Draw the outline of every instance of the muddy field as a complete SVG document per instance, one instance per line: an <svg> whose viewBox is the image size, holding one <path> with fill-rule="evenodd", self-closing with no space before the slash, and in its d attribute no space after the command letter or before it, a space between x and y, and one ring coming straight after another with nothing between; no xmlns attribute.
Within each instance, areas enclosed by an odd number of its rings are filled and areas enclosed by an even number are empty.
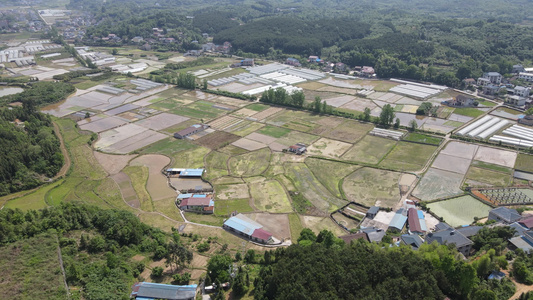
<svg viewBox="0 0 533 300"><path fill-rule="evenodd" d="M441 154L445 154L454 156L468 159L472 159L477 151L479 146L475 145L452 141L447 144L445 148L441 151Z"/></svg>
<svg viewBox="0 0 533 300"><path fill-rule="evenodd" d="M229 133L221 131L217 131L198 139L193 143L212 149L217 149L233 142L237 141L240 137L236 135Z"/></svg>
<svg viewBox="0 0 533 300"><path fill-rule="evenodd" d="M466 174L469 168L471 161L470 159L463 158L449 155L440 153L436 158L432 165L433 168L444 170L461 174Z"/></svg>
<svg viewBox="0 0 533 300"><path fill-rule="evenodd" d="M187 117L177 115L168 113L160 113L162 114L155 115L137 122L136 124L156 131L164 129L178 124L190 119Z"/></svg>
<svg viewBox="0 0 533 300"><path fill-rule="evenodd" d="M143 155L136 158L130 162L130 165L135 166L145 166L149 168L149 173L148 180L146 184L146 188L151 197L154 201L177 196L176 195L176 192L168 186L167 181L167 177L162 174L162 169L170 163L170 158L162 155L149 154L151 155Z"/></svg>
<svg viewBox="0 0 533 300"><path fill-rule="evenodd" d="M266 147L266 145L262 143L251 140L244 138L242 138L230 144L249 151L253 151Z"/></svg>

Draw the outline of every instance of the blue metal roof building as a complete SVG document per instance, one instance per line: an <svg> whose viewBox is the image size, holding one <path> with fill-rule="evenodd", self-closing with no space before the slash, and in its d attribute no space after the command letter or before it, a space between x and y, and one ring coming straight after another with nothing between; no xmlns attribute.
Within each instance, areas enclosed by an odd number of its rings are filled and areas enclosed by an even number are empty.
<svg viewBox="0 0 533 300"><path fill-rule="evenodd" d="M246 235L251 236L256 229L259 229L263 227L262 225L241 214L239 214L235 216L230 218L224 222L224 227L229 229L235 231L242 233Z"/></svg>
<svg viewBox="0 0 533 300"><path fill-rule="evenodd" d="M146 282L142 282L140 283L136 283L132 288L132 292L130 296L134 297L138 300L153 300L157 299L180 300L192 300L196 297L197 284L189 285L185 285L181 286L177 285L162 284Z"/></svg>
<svg viewBox="0 0 533 300"><path fill-rule="evenodd" d="M392 219L389 225L389 228L399 230L397 231L401 231L404 228L405 224L407 221L408 217L404 215L403 214L403 209L399 209L401 210L398 210Z"/></svg>
<svg viewBox="0 0 533 300"><path fill-rule="evenodd" d="M180 177L201 177L204 171L204 169L186 169L180 173Z"/></svg>
<svg viewBox="0 0 533 300"><path fill-rule="evenodd" d="M177 199L184 199L193 197L193 194L191 193L188 193L184 194L179 194L177 197Z"/></svg>

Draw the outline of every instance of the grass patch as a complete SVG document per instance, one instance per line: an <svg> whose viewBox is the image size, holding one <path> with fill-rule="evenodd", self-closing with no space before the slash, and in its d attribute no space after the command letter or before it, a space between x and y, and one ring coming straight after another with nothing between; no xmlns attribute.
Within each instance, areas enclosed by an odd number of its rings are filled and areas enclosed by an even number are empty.
<svg viewBox="0 0 533 300"><path fill-rule="evenodd" d="M51 190L63 183L63 180L61 180L56 182L43 186L34 192L16 199L9 200L5 205L6 208L16 209L20 209L24 211L31 210L36 210L44 208L49 205L45 200L45 195Z"/></svg>
<svg viewBox="0 0 533 300"><path fill-rule="evenodd" d="M249 204L249 199L236 199L232 200L221 200L215 202L215 214L218 216L228 217L233 211L238 211L239 213L248 212L253 212L252 208Z"/></svg>
<svg viewBox="0 0 533 300"><path fill-rule="evenodd" d="M231 174L235 176L256 176L261 174L268 168L270 160L271 152L268 148L264 148L259 150L236 156L230 158L228 163L229 169Z"/></svg>
<svg viewBox="0 0 533 300"><path fill-rule="evenodd" d="M126 210L136 214L139 212L124 202L123 198L118 186L112 178L109 177L101 181L101 182L95 190L96 195L102 199L106 203L112 207L118 209Z"/></svg>
<svg viewBox="0 0 533 300"><path fill-rule="evenodd" d="M493 208L470 196L463 196L456 198L427 204L427 206L434 213L440 217L444 218L444 222L445 222L454 227L471 224L474 220L475 217L482 218L488 216L488 212Z"/></svg>
<svg viewBox="0 0 533 300"><path fill-rule="evenodd" d="M519 153L517 157L517 159L515 163L515 169L527 172L533 172L533 155L530 155Z"/></svg>
<svg viewBox="0 0 533 300"><path fill-rule="evenodd" d="M200 123L200 121L196 119L190 119L186 121L185 121L167 128L163 129L162 131L173 135L176 132L178 132L191 126ZM181 141L186 142L185 140L181 140Z"/></svg>
<svg viewBox="0 0 533 300"><path fill-rule="evenodd" d="M176 207L175 203L175 199L174 197L172 198L164 199L162 200L154 201L153 204L155 208L155 211L159 212L174 220L181 222L183 222L183 218L182 218L178 208Z"/></svg>
<svg viewBox="0 0 533 300"><path fill-rule="evenodd" d="M184 212L185 218L189 221L195 223L216 226L222 226L225 218L216 216L214 215L209 215L199 214L188 212ZM215 208L216 210L216 205Z"/></svg>
<svg viewBox="0 0 533 300"><path fill-rule="evenodd" d="M404 105L402 104L397 104L399 105L395 105L394 110L396 112L401 112L404 107Z"/></svg>
<svg viewBox="0 0 533 300"><path fill-rule="evenodd" d="M457 121L456 121L447 121L442 125L456 128L461 126L465 123Z"/></svg>
<svg viewBox="0 0 533 300"><path fill-rule="evenodd" d="M479 98L475 100L478 101L479 105L490 107L493 107L497 105L496 103Z"/></svg>
<svg viewBox="0 0 533 300"><path fill-rule="evenodd" d="M215 200L223 200L242 199L250 197L247 184L240 182L233 184L215 185Z"/></svg>
<svg viewBox="0 0 533 300"><path fill-rule="evenodd" d="M142 213L138 215L139 219L144 223L150 226L152 226L160 229L166 232L171 232L172 228L176 228L176 229L183 223L173 221L168 219L163 216L156 213L151 212L153 213L145 212L147 213Z"/></svg>
<svg viewBox="0 0 533 300"><path fill-rule="evenodd" d="M299 237L301 232L304 228L302 225L300 220L298 214L294 213L292 213L288 215L290 228L291 235L291 239L292 243L296 243L298 238Z"/></svg>
<svg viewBox="0 0 533 300"><path fill-rule="evenodd" d="M471 167L466 175L466 178L469 179L489 184L494 186L503 187L510 186L512 183L512 176L508 173L506 174L485 169L475 167Z"/></svg>
<svg viewBox="0 0 533 300"><path fill-rule="evenodd" d="M255 104L251 104L245 107L248 109L250 109L259 112L265 110L270 107L270 106L258 103L253 103Z"/></svg>
<svg viewBox="0 0 533 300"><path fill-rule="evenodd" d="M296 131L291 131L285 136L277 140L276 142L283 145L288 146L288 147L297 143L302 143L308 145L312 144L312 143L320 138L319 136L309 134Z"/></svg>
<svg viewBox="0 0 533 300"><path fill-rule="evenodd" d="M82 82L74 84L74 85L77 89L86 90L93 87L99 85L97 84L101 84L100 83L96 81L87 80Z"/></svg>
<svg viewBox="0 0 533 300"><path fill-rule="evenodd" d="M362 162L368 164L378 164L385 155L395 146L397 142L393 140L370 135L367 135L346 152L342 157L342 159L351 161Z"/></svg>
<svg viewBox="0 0 533 300"><path fill-rule="evenodd" d="M342 198L341 189L340 191L339 182L345 177L352 173L356 170L360 168L360 166L314 158L306 158L305 163L319 181L334 195L339 198Z"/></svg>
<svg viewBox="0 0 533 300"><path fill-rule="evenodd" d="M519 115L524 114L523 112L513 109L505 107L500 107L502 108L499 108L495 111L500 111L508 113L514 115Z"/></svg>
<svg viewBox="0 0 533 300"><path fill-rule="evenodd" d="M230 157L228 154L215 151L211 151L208 155L205 156L206 172L204 176L206 180L210 180L224 176L227 176L229 173L227 166L227 161Z"/></svg>
<svg viewBox="0 0 533 300"><path fill-rule="evenodd" d="M262 128L263 129L258 130L258 133L264 134L272 137L279 138L280 138L286 135L290 132L291 132L289 129L268 125Z"/></svg>
<svg viewBox="0 0 533 300"><path fill-rule="evenodd" d="M142 166L128 166L122 171L129 176L130 180L140 202L140 208L145 211L149 212L154 211L154 205L150 196L146 189L146 184L148 179L149 171L148 167Z"/></svg>
<svg viewBox="0 0 533 300"><path fill-rule="evenodd" d="M292 212L292 208L286 193L285 191L279 182L275 180L271 180L267 181L257 182L250 184L250 191L251 195L254 200L254 204L259 210L274 213L285 213Z"/></svg>
<svg viewBox="0 0 533 300"><path fill-rule="evenodd" d="M224 147L217 150L217 151L228 154L228 155L232 156L244 154L249 152L249 151L244 149L230 144L230 145Z"/></svg>
<svg viewBox="0 0 533 300"><path fill-rule="evenodd" d="M502 166L489 163L480 161L473 161L472 166L485 169L503 173L510 174L511 174L512 170L512 169Z"/></svg>
<svg viewBox="0 0 533 300"><path fill-rule="evenodd" d="M455 114L467 116L475 118L480 116L484 114L484 112L478 109L474 108L456 108L454 111Z"/></svg>
<svg viewBox="0 0 533 300"><path fill-rule="evenodd" d="M433 145L439 146L442 141L442 138L435 137L423 134L410 132L405 136L404 136L403 140Z"/></svg>
<svg viewBox="0 0 533 300"><path fill-rule="evenodd" d="M374 86L374 90L378 92L386 92L390 90L392 88L398 85L399 84L394 82L388 81L383 81L381 80Z"/></svg>
<svg viewBox="0 0 533 300"><path fill-rule="evenodd" d="M422 168L437 148L436 146L427 145L405 142L399 142L396 146L385 158L379 165L382 167L400 171L416 171Z"/></svg>
<svg viewBox="0 0 533 300"><path fill-rule="evenodd" d="M311 202L305 198L303 194L298 192L294 192L290 191L289 194L291 198L292 205L295 211L303 214L309 212L307 211L314 207L313 206Z"/></svg>
<svg viewBox="0 0 533 300"><path fill-rule="evenodd" d="M46 233L9 244L0 248L0 268L2 271L2 283L0 283L0 287L3 299L67 299L66 291L64 285L57 252L58 245L55 235Z"/></svg>
<svg viewBox="0 0 533 300"><path fill-rule="evenodd" d="M400 194L398 186L399 180L401 173L382 170L371 168L361 168L345 178L343 185L343 189L346 196L349 200L369 207L375 205L383 207L394 207L400 199Z"/></svg>
<svg viewBox="0 0 533 300"><path fill-rule="evenodd" d="M302 194L304 198L308 200L318 209L323 212L331 212L346 204L344 201L332 195L318 180L307 166L305 163L285 163L285 174L292 182L298 191ZM297 213L301 211L296 208ZM293 206L294 204L294 196L293 198Z"/></svg>
<svg viewBox="0 0 533 300"><path fill-rule="evenodd" d="M225 111L218 109L214 107L212 102L204 101L198 101L182 107L170 110L168 111L176 114L193 118L200 119L208 120L213 119L225 113Z"/></svg>
<svg viewBox="0 0 533 300"><path fill-rule="evenodd" d="M332 130L326 132L321 136L327 137L332 139L341 140L346 142L353 143L365 136L368 132L374 128L374 125L366 123L361 123L357 121L351 120L346 120Z"/></svg>
<svg viewBox="0 0 533 300"><path fill-rule="evenodd" d="M193 149L172 154L173 163L172 161L172 166L176 168L204 168L204 156L210 152L210 149L202 147L198 147Z"/></svg>

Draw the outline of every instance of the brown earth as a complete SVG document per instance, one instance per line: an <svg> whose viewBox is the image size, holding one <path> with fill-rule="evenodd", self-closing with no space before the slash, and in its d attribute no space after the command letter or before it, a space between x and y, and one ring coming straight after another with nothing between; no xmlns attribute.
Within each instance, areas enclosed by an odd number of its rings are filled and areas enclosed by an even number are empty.
<svg viewBox="0 0 533 300"><path fill-rule="evenodd" d="M128 162L136 156L134 155L114 155L102 153L97 151L92 151L95 157L102 167L108 174L113 175L119 173L123 168L127 166Z"/></svg>
<svg viewBox="0 0 533 300"><path fill-rule="evenodd" d="M213 133L195 140L194 143L214 150L237 141L240 137L236 135L222 131L218 131Z"/></svg>

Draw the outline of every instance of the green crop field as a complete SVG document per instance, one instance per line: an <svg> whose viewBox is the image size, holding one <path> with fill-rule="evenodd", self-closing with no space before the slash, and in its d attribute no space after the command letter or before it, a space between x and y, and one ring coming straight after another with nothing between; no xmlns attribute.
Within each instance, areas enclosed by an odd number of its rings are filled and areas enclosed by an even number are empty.
<svg viewBox="0 0 533 300"><path fill-rule="evenodd" d="M254 205L258 210L274 213L288 213L292 212L291 204L285 191L279 182L275 180L270 180L268 181L255 182L249 184L250 188L251 195L254 200Z"/></svg>
<svg viewBox="0 0 533 300"><path fill-rule="evenodd" d="M368 164L378 164L389 151L395 146L397 142L393 140L369 135L367 135L346 152L342 157L342 159L352 161L360 162Z"/></svg>
<svg viewBox="0 0 533 300"><path fill-rule="evenodd" d="M266 126L256 132L263 134L277 138L280 138L288 134L290 131L289 129L268 125Z"/></svg>
<svg viewBox="0 0 533 300"><path fill-rule="evenodd" d="M202 147L198 147L193 149L179 152L172 155L173 163L172 161L172 166L176 168L204 168L204 156L210 152L210 149Z"/></svg>
<svg viewBox="0 0 533 300"><path fill-rule="evenodd" d="M385 158L379 165L382 167L400 171L416 171L421 169L427 162L433 153L438 148L435 146L404 142L399 142L396 146Z"/></svg>
<svg viewBox="0 0 533 300"><path fill-rule="evenodd" d="M216 226L222 226L224 221L224 217L219 217L214 215L206 214L200 214L189 212L184 212L185 218L190 222L202 224Z"/></svg>
<svg viewBox="0 0 533 300"><path fill-rule="evenodd" d="M154 211L154 206L151 197L146 189L146 185L148 178L149 171L147 167L141 166L128 166L122 171L129 176L130 180L140 202L140 208L145 211L149 212Z"/></svg>
<svg viewBox="0 0 533 300"><path fill-rule="evenodd" d="M530 155L519 153L517 159L515 163L515 169L528 172L533 172L533 155Z"/></svg>
<svg viewBox="0 0 533 300"><path fill-rule="evenodd" d="M228 160L230 156L228 154L215 151L211 151L205 158L206 166L206 168L211 169L226 169L227 171L227 160Z"/></svg>
<svg viewBox="0 0 533 300"><path fill-rule="evenodd" d="M266 125L260 123L249 121L244 121L226 130L227 131L239 136L245 136L256 131Z"/></svg>
<svg viewBox="0 0 533 300"><path fill-rule="evenodd" d="M45 202L45 195L51 190L55 188L64 182L62 180L47 185L40 188L34 192L24 196L8 201L5 205L6 208L10 208L14 209L18 208L24 211L31 210L36 210L44 208L49 205Z"/></svg>
<svg viewBox="0 0 533 300"><path fill-rule="evenodd" d="M153 203L154 207L154 211L160 212L161 213L174 220L181 222L183 222L183 218L182 218L180 213L179 210L175 204L175 199L174 197L172 198L165 199L154 201Z"/></svg>
<svg viewBox="0 0 533 300"><path fill-rule="evenodd" d="M454 111L455 114L467 116L475 118L480 116L484 114L485 113L481 110L474 108L456 108Z"/></svg>
<svg viewBox="0 0 533 300"><path fill-rule="evenodd" d="M442 201L440 201L427 204L427 207L438 216L443 218L445 222L454 227L471 224L474 220L475 217L480 218L487 217L489 211L493 208L470 196L464 196L460 197Z"/></svg>
<svg viewBox="0 0 533 300"><path fill-rule="evenodd" d="M488 184L499 187L504 187L512 185L512 177L510 173L502 173L480 168L475 167L471 167L466 175L466 178L472 180Z"/></svg>
<svg viewBox="0 0 533 300"><path fill-rule="evenodd" d="M360 166L344 163L314 158L306 158L305 163L319 181L334 195L339 198L343 198L341 192L339 184L342 182L340 181L356 170L360 168Z"/></svg>
<svg viewBox="0 0 533 300"><path fill-rule="evenodd" d="M309 145L320 138L319 136L309 134L296 131L292 131L285 136L277 140L277 142L281 144L286 146L290 146L295 144L298 143L302 143L308 145Z"/></svg>
<svg viewBox="0 0 533 300"><path fill-rule="evenodd" d="M473 161L472 164L472 166L485 169L503 173L510 174L511 174L512 170L512 169L499 165L497 165L480 161Z"/></svg>
<svg viewBox="0 0 533 300"><path fill-rule="evenodd" d="M441 138L431 136L423 134L417 133L409 133L401 140L416 142L439 146L443 139Z"/></svg>
<svg viewBox="0 0 533 300"><path fill-rule="evenodd" d="M247 106L245 107L248 109L250 109L259 112L265 110L270 107L270 106L258 103L254 103Z"/></svg>
<svg viewBox="0 0 533 300"><path fill-rule="evenodd" d="M156 154L160 154L170 156L175 153L188 150L194 149L199 147L185 140L177 139L173 137L169 137L169 138L159 141L142 150L143 154L151 153Z"/></svg>
<svg viewBox="0 0 533 300"><path fill-rule="evenodd" d="M348 200L367 206L371 206L375 205L383 207L394 207L400 199L400 193L398 185L401 173L369 168L361 168L345 178L343 185L344 192Z"/></svg>
<svg viewBox="0 0 533 300"><path fill-rule="evenodd" d="M3 299L53 299L51 300L67 299L66 292L57 251L59 246L55 235L47 233L9 244L0 248L0 270L2 270L2 280L0 284Z"/></svg>
<svg viewBox="0 0 533 300"><path fill-rule="evenodd" d="M267 169L269 165L271 152L268 148L264 148L259 150L236 156L232 157L228 162L230 173L235 176L256 176L261 174Z"/></svg>

